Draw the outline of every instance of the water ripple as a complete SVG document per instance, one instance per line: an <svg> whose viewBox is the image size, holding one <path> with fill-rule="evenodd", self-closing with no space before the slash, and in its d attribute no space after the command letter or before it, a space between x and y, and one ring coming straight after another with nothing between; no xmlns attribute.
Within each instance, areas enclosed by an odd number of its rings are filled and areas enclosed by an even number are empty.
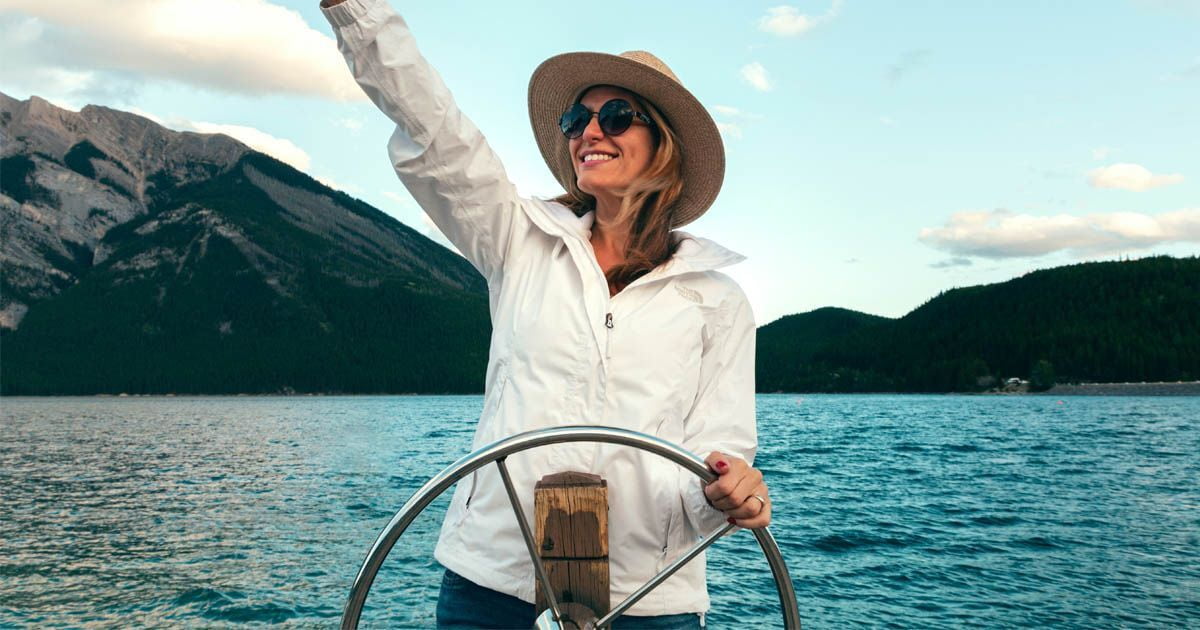
<svg viewBox="0 0 1200 630"><path fill-rule="evenodd" d="M777 519L772 528L790 564L806 628L877 627L1200 627L1200 398L1073 398L1067 406L1039 397L859 396L769 395L758 398L761 467L771 484ZM334 626L351 580L372 541L400 505L429 477L467 450L482 400L472 397L4 399L0 411L5 437L0 452L0 627L227 627L247 624L310 628ZM389 557L368 600L364 627L430 627L440 571L431 553L448 495L418 519ZM743 534L720 541L709 555L710 628L780 626L778 604L770 574L752 537Z"/></svg>

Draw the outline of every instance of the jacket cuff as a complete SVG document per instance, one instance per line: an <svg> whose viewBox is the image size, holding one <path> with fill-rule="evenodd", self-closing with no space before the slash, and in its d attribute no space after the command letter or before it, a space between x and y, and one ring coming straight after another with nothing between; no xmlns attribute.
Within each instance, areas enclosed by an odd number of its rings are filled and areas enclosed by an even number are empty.
<svg viewBox="0 0 1200 630"><path fill-rule="evenodd" d="M703 490L703 482L692 472L681 469L682 498L687 516L697 536L706 536L713 531L727 522L725 514L709 504Z"/></svg>
<svg viewBox="0 0 1200 630"><path fill-rule="evenodd" d="M346 39L352 49L357 48L357 44L370 38L388 13L392 11L388 0L346 0L332 7L320 7L321 11L337 33L339 39Z"/></svg>

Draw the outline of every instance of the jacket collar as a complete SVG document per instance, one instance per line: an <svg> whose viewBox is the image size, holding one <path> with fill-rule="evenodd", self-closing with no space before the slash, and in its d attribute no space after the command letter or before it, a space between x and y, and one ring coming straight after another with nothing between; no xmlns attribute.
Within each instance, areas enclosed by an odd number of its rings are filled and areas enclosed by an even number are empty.
<svg viewBox="0 0 1200 630"><path fill-rule="evenodd" d="M681 230L673 230L672 235L679 243L679 248L671 260L638 279L636 284L690 272L703 272L717 269L743 261L746 257L730 250L709 239L695 236ZM551 235L577 239L587 245L594 220L594 211L577 217L574 212L560 203L546 201L542 207L546 214L540 215L536 212L530 213L534 223Z"/></svg>

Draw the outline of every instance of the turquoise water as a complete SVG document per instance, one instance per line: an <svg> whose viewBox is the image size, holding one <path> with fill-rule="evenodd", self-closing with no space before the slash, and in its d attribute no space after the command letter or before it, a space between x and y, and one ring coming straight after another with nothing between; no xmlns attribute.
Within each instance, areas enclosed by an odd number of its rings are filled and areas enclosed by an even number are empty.
<svg viewBox="0 0 1200 630"><path fill-rule="evenodd" d="M790 566L806 628L839 628L854 624L901 627L1178 627L1200 626L1200 398L870 396L760 395L760 458L776 503L774 531ZM351 580L370 544L398 507L427 478L467 451L481 398L471 397L162 398L2 399L0 411L0 626L72 627L221 626L255 623L299 627L335 627ZM448 496L423 514L389 557L366 605L364 627L431 626L439 572L430 552ZM781 625L771 576L752 536L744 532L719 542L710 556L711 627Z"/></svg>

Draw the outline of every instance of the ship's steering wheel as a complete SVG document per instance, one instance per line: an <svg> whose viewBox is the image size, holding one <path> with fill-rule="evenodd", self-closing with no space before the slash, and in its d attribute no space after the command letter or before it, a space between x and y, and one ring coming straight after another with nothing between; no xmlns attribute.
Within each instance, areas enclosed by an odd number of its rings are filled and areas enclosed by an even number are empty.
<svg viewBox="0 0 1200 630"><path fill-rule="evenodd" d="M624 445L647 451L674 462L695 474L706 483L717 478L702 459L678 446L652 436L633 431L601 426L564 426L531 431L518 434L482 447L458 460L425 483L393 517L374 543L355 579L343 613L341 629L356 630L366 598L378 571L391 549L406 529L425 508L457 481L490 463L497 465L549 607L535 622L534 628L570 629L607 628L621 614L702 551L735 526L730 523L716 529L600 618L570 619L557 601L539 557L530 528L504 462L509 455L541 446L571 442L597 442ZM792 582L777 544L766 527L752 530L770 566L779 595L785 629L799 630L801 623Z"/></svg>

